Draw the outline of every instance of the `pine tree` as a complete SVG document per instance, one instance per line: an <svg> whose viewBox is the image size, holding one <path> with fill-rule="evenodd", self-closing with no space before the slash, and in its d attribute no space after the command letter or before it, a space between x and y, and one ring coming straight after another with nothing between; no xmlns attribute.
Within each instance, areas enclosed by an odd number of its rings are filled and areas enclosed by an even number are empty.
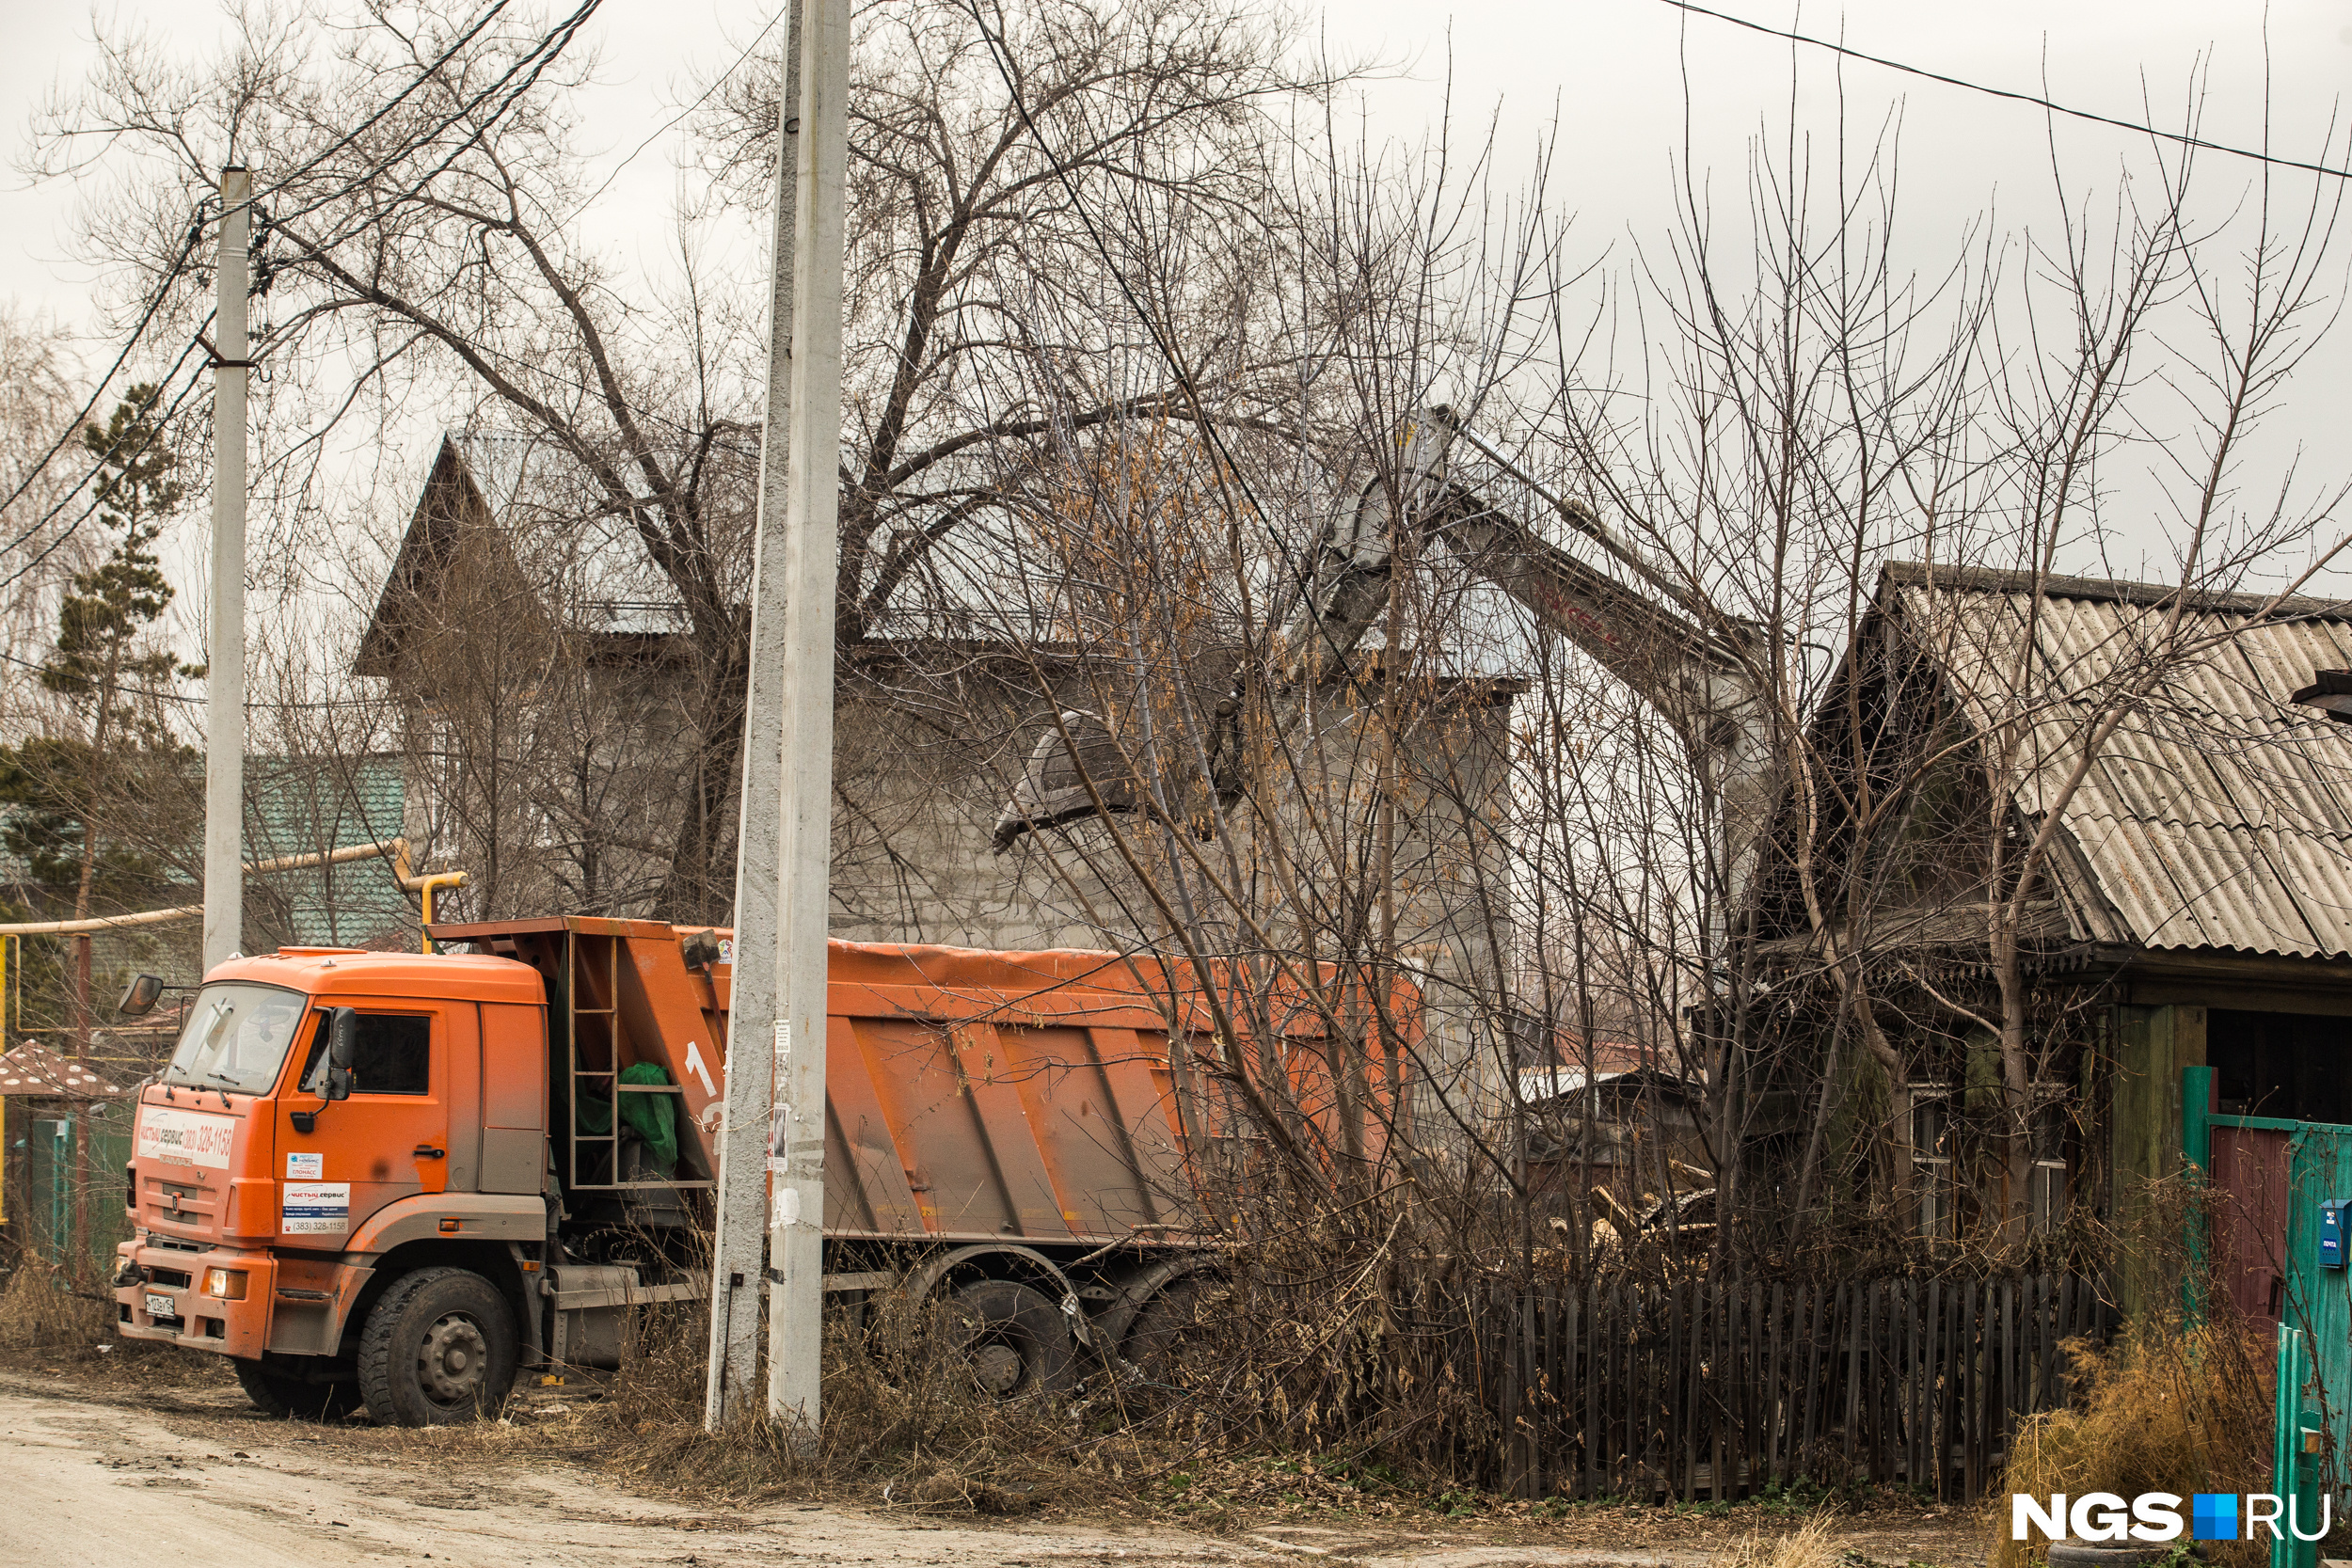
<svg viewBox="0 0 2352 1568"><path fill-rule="evenodd" d="M100 522L118 536L112 552L91 570L75 574L60 608L57 643L41 669L41 683L83 710L92 749L103 754L110 739L154 740L162 730L156 703L125 702L127 693L146 694L181 676L201 674L164 649L140 652L140 645L175 596L151 547L184 494L175 476L179 459L167 444L159 412L160 387L134 386L104 426L87 426L83 441L99 464L95 496Z"/></svg>
<svg viewBox="0 0 2352 1568"><path fill-rule="evenodd" d="M60 603L56 643L40 669L40 685L62 698L74 720L71 731L29 738L18 747L0 749L0 797L20 808L5 835L10 848L25 858L37 881L73 884L72 918L87 919L101 879L145 881L154 873L154 857L102 842L101 820L151 792L159 774L184 771L191 753L170 738L162 712L169 683L204 673L154 645L153 629L175 597L152 546L183 497L176 455L167 443L157 386L133 386L105 423L85 427L83 442L95 460L94 497L98 522L114 539L106 557L73 576ZM89 941L85 935L75 941L73 1003L77 1031L88 1029Z"/></svg>

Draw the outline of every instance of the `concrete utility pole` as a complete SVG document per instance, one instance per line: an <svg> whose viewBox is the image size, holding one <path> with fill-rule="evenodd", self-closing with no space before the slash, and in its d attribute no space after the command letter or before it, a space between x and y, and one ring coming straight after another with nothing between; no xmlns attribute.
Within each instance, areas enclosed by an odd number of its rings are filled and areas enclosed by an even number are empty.
<svg viewBox="0 0 2352 1568"><path fill-rule="evenodd" d="M771 1182L769 1414L814 1443L819 1419L826 1101L827 972L842 332L850 0L803 0L797 131L788 116L784 130L796 165L791 407L788 449L783 736L786 780L781 822L777 1010L774 1022L776 1095L768 1151Z"/></svg>
<svg viewBox="0 0 2352 1568"><path fill-rule="evenodd" d="M243 632L246 473L247 279L251 176L243 166L226 166L220 180L222 220L216 270L215 452L210 641L207 687L207 752L202 962L206 971L240 951L242 940L242 833L245 674Z"/></svg>
<svg viewBox="0 0 2352 1568"><path fill-rule="evenodd" d="M791 412L798 136L780 127L771 257L771 339L757 499L734 921L735 940L719 1166L710 1338L705 1424L713 1433L751 1409L756 1373L768 1208L767 1139L774 1091L772 1043L776 1007L784 721L783 658L787 594L787 451ZM803 0L795 0L790 11L780 111L788 127L799 111Z"/></svg>
<svg viewBox="0 0 2352 1568"><path fill-rule="evenodd" d="M779 149L769 373L756 533L735 942L706 1425L713 1430L746 1412L755 1365L760 1280L771 1282L769 1414L814 1439L819 1417L822 1276L824 1074L843 241L849 24L848 0L796 0L791 12ZM760 1269L763 1231L770 1266Z"/></svg>

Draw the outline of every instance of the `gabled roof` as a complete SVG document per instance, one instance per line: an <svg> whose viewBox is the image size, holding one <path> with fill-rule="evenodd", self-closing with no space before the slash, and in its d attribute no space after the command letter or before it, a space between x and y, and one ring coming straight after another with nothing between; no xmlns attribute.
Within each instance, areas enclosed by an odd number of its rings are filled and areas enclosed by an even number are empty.
<svg viewBox="0 0 2352 1568"><path fill-rule="evenodd" d="M400 609L405 599L432 599L444 574L455 564L462 528L469 518L488 525L493 538L538 590L543 608L575 632L630 638L664 637L683 630L687 613L674 588L655 565L626 517L616 515L576 457L549 440L517 433L446 433L362 641L355 666L361 674L390 674L398 660Z"/></svg>
<svg viewBox="0 0 2352 1568"><path fill-rule="evenodd" d="M2236 594L2185 594L2159 585L2051 577L2039 585L2024 574L1898 564L1884 570L1874 604L1938 670L1962 711L1981 735L2004 715L2031 714L2013 803L2028 822L2058 810L2064 841L2051 878L2074 941L2155 949L2204 949L2321 958L2352 956L2352 730L2289 700L2320 669L2352 666L2352 604ZM2082 762L2088 721L2114 705L2116 691L2141 689L2070 798L2063 788ZM2182 610L2174 642L2163 641L2174 604Z"/></svg>

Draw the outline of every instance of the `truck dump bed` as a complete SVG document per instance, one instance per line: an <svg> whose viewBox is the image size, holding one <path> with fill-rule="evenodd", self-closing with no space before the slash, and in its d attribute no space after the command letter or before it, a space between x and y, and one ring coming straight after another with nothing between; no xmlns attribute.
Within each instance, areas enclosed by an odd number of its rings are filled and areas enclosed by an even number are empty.
<svg viewBox="0 0 2352 1568"><path fill-rule="evenodd" d="M1200 998L1168 1002L1113 954L1067 951L1025 953L832 942L829 1008L826 1232L834 1238L1101 1244L1133 1239L1183 1240L1190 1191L1168 1059L1169 1015L1203 1049L1210 1025ZM559 1108L555 1158L568 1193L657 1197L710 1184L722 1105L730 966L689 967L680 942L694 930L648 922L566 917L430 927L433 939L529 962L548 979L551 1087ZM664 1178L632 1167L623 1146L625 1116L584 1114L622 1094L667 1095L678 1104L678 1168ZM669 1085L626 1082L629 1067L659 1066Z"/></svg>

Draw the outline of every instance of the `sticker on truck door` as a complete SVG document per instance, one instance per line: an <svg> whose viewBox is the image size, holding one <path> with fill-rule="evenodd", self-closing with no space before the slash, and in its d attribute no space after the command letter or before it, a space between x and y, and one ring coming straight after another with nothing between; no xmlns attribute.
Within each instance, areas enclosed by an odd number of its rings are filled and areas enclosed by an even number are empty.
<svg viewBox="0 0 2352 1568"><path fill-rule="evenodd" d="M323 1176L323 1151L294 1151L287 1153L285 1177L291 1180L316 1180Z"/></svg>
<svg viewBox="0 0 2352 1568"><path fill-rule="evenodd" d="M281 1205L281 1234L340 1234L348 1229L350 1183L286 1183Z"/></svg>
<svg viewBox="0 0 2352 1568"><path fill-rule="evenodd" d="M134 1156L138 1159L222 1169L228 1168L237 1118L151 1105L141 1107Z"/></svg>

